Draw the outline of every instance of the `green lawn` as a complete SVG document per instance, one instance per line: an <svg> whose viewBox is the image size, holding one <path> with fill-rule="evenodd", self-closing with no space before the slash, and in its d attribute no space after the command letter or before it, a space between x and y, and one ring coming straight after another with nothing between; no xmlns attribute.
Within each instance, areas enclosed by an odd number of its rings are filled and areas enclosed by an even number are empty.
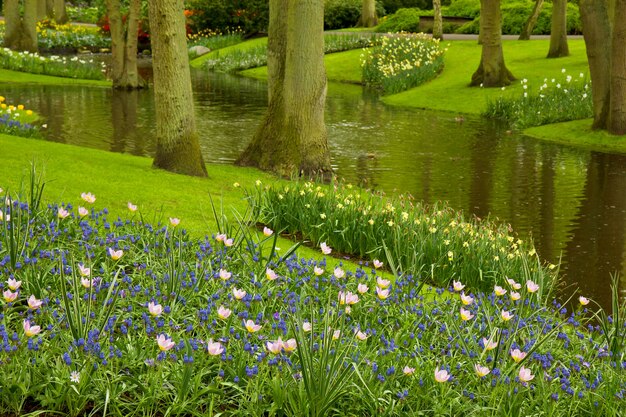
<svg viewBox="0 0 626 417"><path fill-rule="evenodd" d="M451 41L443 43L449 48L445 55L445 68L439 77L423 85L401 93L381 98L386 104L406 107L423 108L461 113L481 114L488 101L504 94L520 95L523 91L520 82L515 82L503 91L498 88L487 89L476 87L469 87L470 80L480 61L481 47L476 41ZM569 74L577 75L581 72L587 74L588 70L584 40L569 40L571 56L565 58L545 59L549 46L549 40L531 40L529 41L504 41L504 55L507 66L518 79L528 79L530 90L538 88L543 82L544 78L555 78L561 76L561 71L564 67Z"/></svg>
<svg viewBox="0 0 626 417"><path fill-rule="evenodd" d="M181 218L181 226L197 237L218 233L211 206L211 196L218 210L223 206L223 212L231 221L235 221L234 211L243 214L248 206L243 188L253 189L257 180L261 180L263 184L286 182L256 169L217 164L207 165L209 178L188 177L152 168L152 159L124 154L120 154L33 139L27 139L0 134L0 188L13 194L21 188L21 183L27 181L32 162L44 173L46 183L44 197L45 202L62 202L85 205L79 196L84 192L92 192L96 197L96 206L109 208L111 219L131 217L126 205L129 201L138 206L138 210L149 223L155 224L159 221L167 222L168 216ZM319 251L303 246L297 251L300 257L321 259L323 255ZM283 250L289 249L294 243L281 238L277 245ZM349 268L354 270L357 264L348 264Z"/></svg>
<svg viewBox="0 0 626 417"><path fill-rule="evenodd" d="M194 59L190 63L190 65L195 68L199 68L208 60L214 58L218 56L227 54L231 51L236 50L245 50L253 48L264 45L267 45L267 37L263 37L261 38L257 38L245 41L241 43L227 47L216 50L204 55Z"/></svg>
<svg viewBox="0 0 626 417"><path fill-rule="evenodd" d="M361 84L361 77L360 56L362 52L361 48L348 51L324 55L327 77L328 81L340 82ZM246 76L261 79L267 79L267 67L263 66L242 71L240 73Z"/></svg>
<svg viewBox="0 0 626 417"><path fill-rule="evenodd" d="M612 135L604 131L591 131L592 119L579 120L534 127L524 130L524 134L540 139L562 144L585 148L592 150L613 153L621 153L626 154L626 136L618 136Z"/></svg>

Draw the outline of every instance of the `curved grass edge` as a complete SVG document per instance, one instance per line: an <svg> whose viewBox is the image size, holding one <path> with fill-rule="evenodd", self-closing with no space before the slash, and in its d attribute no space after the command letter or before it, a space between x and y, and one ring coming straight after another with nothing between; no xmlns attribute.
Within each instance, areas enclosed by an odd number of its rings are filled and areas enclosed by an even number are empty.
<svg viewBox="0 0 626 417"><path fill-rule="evenodd" d="M552 124L529 128L523 130L523 134L532 138L554 143L562 144L594 151L613 153L626 154L626 136L618 136L609 134L605 131L591 130L592 120L590 119L572 121Z"/></svg>

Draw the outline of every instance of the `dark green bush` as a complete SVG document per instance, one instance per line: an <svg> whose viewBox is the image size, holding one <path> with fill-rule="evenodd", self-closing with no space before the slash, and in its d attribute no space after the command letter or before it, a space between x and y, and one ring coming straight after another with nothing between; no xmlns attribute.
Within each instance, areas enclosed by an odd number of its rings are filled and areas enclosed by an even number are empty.
<svg viewBox="0 0 626 417"><path fill-rule="evenodd" d="M449 16L457 16L464 17L477 18L480 14L480 4L479 0L454 0L450 5L442 11L442 14Z"/></svg>
<svg viewBox="0 0 626 417"><path fill-rule="evenodd" d="M357 25L361 14L362 4L362 0L324 0L324 29L329 30L353 27ZM377 1L376 3L377 15L380 17L385 15L385 10L383 7L382 3Z"/></svg>
<svg viewBox="0 0 626 417"><path fill-rule="evenodd" d="M193 32L198 32L204 29L211 29L225 31L240 28L246 35L250 35L260 32L267 32L269 16L268 0L188 0L186 3L186 9L192 11L190 18Z"/></svg>
<svg viewBox="0 0 626 417"><path fill-rule="evenodd" d="M400 9L405 8L432 9L432 0L382 0L381 2L384 9L387 14L393 14Z"/></svg>
<svg viewBox="0 0 626 417"><path fill-rule="evenodd" d="M532 1L512 1L501 4L502 14L502 30L503 34L519 34L524 24L531 12L534 2ZM474 34L478 34L479 30L479 23L480 5L479 0L457 0L444 10L444 15L454 16L475 17L474 21L464 25L456 31L457 33ZM551 26L552 3L545 2L534 29L533 34L537 35L541 34L546 35L550 34ZM577 6L573 4L568 4L567 24L568 34L578 34L582 33L582 24L580 18L580 14Z"/></svg>
<svg viewBox="0 0 626 417"><path fill-rule="evenodd" d="M395 14L388 16L377 26L376 31L379 32L420 32L419 27L420 10L412 8L407 8L405 9L399 9Z"/></svg>

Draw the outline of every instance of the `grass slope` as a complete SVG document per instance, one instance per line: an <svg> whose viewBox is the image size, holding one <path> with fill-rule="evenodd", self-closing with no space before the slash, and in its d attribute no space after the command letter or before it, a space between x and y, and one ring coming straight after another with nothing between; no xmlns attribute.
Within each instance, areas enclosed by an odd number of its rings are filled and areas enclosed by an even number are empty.
<svg viewBox="0 0 626 417"><path fill-rule="evenodd" d="M481 47L476 41L451 41L446 43L448 50L445 56L445 68L439 77L419 87L397 94L381 98L386 104L406 107L423 108L461 113L480 114L488 101L504 94L520 95L523 91L520 82L515 82L503 91L498 88L486 88L469 87L470 80L480 61ZM577 75L581 72L588 74L588 68L584 40L570 40L569 45L571 56L565 58L545 59L549 46L549 40L531 40L529 41L503 41L506 65L519 80L527 78L530 90L535 91L542 83L545 78L557 78L561 76L561 71L564 67L569 74Z"/></svg>
<svg viewBox="0 0 626 417"><path fill-rule="evenodd" d="M190 63L191 67L196 68L200 68L208 60L230 52L234 50L245 50L257 47L263 45L267 45L267 37L262 37L248 40L238 44L216 50L206 54L194 59Z"/></svg>
<svg viewBox="0 0 626 417"><path fill-rule="evenodd" d="M43 172L46 183L44 199L49 202L63 202L86 206L79 196L83 191L95 194L97 207L106 207L111 212L109 219L131 217L126 205L129 201L137 205L145 220L150 223L167 222L168 216L181 218L181 226L197 237L218 233L211 206L211 196L218 210L222 209L231 222L235 222L234 210L243 214L247 207L243 188L252 189L258 179L267 184L286 182L256 169L238 167L230 165L208 165L209 178L188 177L152 168L152 159L83 148L76 146L16 137L0 134L0 188L15 195L15 191L21 189L21 182L27 183L32 162ZM322 259L323 255L319 251L303 246L298 249L298 256L309 258ZM278 246L285 252L294 243L279 237ZM357 266L348 262L347 267L354 270ZM236 181L242 188L233 186Z"/></svg>
<svg viewBox="0 0 626 417"><path fill-rule="evenodd" d="M337 82L341 82L357 84L361 84L361 77L360 56L362 52L361 48L337 53L328 54L324 56L327 77L328 81ZM239 73L249 77L260 79L267 79L267 66L244 70Z"/></svg>
<svg viewBox="0 0 626 417"><path fill-rule="evenodd" d="M0 83L16 83L35 84L58 85L77 85L75 84L107 87L111 87L111 82L102 80L88 80L59 77L45 75L33 74L8 70L4 69L0 69Z"/></svg>

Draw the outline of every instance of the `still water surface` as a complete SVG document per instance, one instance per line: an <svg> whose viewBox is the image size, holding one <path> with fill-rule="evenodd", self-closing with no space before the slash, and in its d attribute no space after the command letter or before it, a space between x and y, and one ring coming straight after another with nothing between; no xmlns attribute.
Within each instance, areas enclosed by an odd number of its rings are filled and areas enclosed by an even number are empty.
<svg viewBox="0 0 626 417"><path fill-rule="evenodd" d="M374 96L355 86L330 85L327 103L326 118L334 169L338 175L352 182L390 192L410 193L428 203L445 200L453 207L480 217L491 216L509 224L523 237L533 237L541 257L555 263L561 260L566 284L606 306L610 305L610 274L619 272L626 276L626 156L593 152L539 141L509 133L504 126L477 118L467 117L462 123L456 122L454 114L400 109L385 106ZM52 141L139 155L152 155L154 148L154 103L151 91L117 92L106 88L3 85L2 92L11 103L22 103L44 115L48 126L47 138ZM205 161L231 164L246 145L264 113L267 102L265 82L229 75L193 72L195 105ZM622 295L626 290L626 279L621 279Z"/></svg>

